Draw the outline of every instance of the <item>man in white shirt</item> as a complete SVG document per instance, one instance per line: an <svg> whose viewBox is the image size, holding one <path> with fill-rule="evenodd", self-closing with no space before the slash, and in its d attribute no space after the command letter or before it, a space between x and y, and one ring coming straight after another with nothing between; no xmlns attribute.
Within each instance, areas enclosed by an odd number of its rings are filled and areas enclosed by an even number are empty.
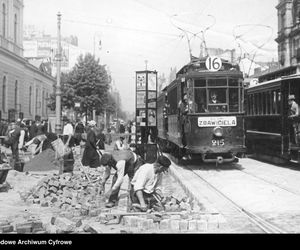
<svg viewBox="0 0 300 250"><path fill-rule="evenodd" d="M119 140L116 141L114 146L114 150L122 150L126 149L126 145L124 141L124 137L122 135Z"/></svg>
<svg viewBox="0 0 300 250"><path fill-rule="evenodd" d="M169 167L171 164L170 160L164 156L159 156L156 162L152 164L145 164L141 166L136 172L131 182L132 185L130 195L131 200L133 205L139 203L140 207L142 211L147 211L147 208L151 205L146 203L150 201L149 200L154 198L154 195L158 194L158 196L163 197L161 190L162 178L162 174L168 171Z"/></svg>

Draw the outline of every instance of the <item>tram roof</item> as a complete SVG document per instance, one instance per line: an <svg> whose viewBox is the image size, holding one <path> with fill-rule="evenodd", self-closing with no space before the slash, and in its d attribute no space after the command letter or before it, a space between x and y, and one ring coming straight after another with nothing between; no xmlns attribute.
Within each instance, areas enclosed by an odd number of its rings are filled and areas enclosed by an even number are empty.
<svg viewBox="0 0 300 250"><path fill-rule="evenodd" d="M300 74L295 74L291 75L285 76L278 77L278 78L267 81L251 86L248 87L248 90L254 90L266 87L269 85L271 85L275 83L279 83L278 84L283 81L285 81L291 79L300 79Z"/></svg>

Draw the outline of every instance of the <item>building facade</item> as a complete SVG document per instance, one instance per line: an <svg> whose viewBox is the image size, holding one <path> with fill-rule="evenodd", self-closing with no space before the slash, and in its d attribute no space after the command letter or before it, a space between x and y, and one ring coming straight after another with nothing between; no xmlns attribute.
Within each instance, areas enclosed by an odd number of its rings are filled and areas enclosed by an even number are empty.
<svg viewBox="0 0 300 250"><path fill-rule="evenodd" d="M47 101L54 89L55 79L41 68L33 67L23 56L23 0L0 0L0 111L1 119L9 120L11 121L19 118L38 119L47 119L49 110L47 107Z"/></svg>
<svg viewBox="0 0 300 250"><path fill-rule="evenodd" d="M53 37L49 35L45 34L41 31L38 31L35 27L31 26L25 26L24 33L24 39L23 43L24 49L24 57L28 59L33 65L38 61L42 61L50 65L51 67L52 76L56 76L57 68L56 58L57 52L57 37ZM87 51L78 47L78 40L76 36L72 36L70 37L62 38L61 45L62 49L62 53L61 72L65 73L70 72L77 62L80 55L83 54L83 55L87 53Z"/></svg>
<svg viewBox="0 0 300 250"><path fill-rule="evenodd" d="M291 66L298 65L300 61L300 0L279 0L277 7L276 5L278 16L278 37L275 39L278 44L278 58L279 62L282 67L287 67Z"/></svg>

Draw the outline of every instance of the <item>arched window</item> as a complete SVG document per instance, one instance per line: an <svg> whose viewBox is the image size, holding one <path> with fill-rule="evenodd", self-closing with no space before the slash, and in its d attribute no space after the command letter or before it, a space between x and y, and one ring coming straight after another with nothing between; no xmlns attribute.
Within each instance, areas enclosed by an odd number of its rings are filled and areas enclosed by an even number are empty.
<svg viewBox="0 0 300 250"><path fill-rule="evenodd" d="M5 37L6 35L6 6L3 2L2 7L2 36Z"/></svg>
<svg viewBox="0 0 300 250"><path fill-rule="evenodd" d="M32 114L32 88L30 85L29 92L29 114Z"/></svg>
<svg viewBox="0 0 300 250"><path fill-rule="evenodd" d="M15 14L14 19L14 42L17 43L17 38L18 32L17 31L18 27L18 23L17 14Z"/></svg>
<svg viewBox="0 0 300 250"><path fill-rule="evenodd" d="M15 109L19 108L17 107L18 103L18 82L16 79L15 84Z"/></svg>

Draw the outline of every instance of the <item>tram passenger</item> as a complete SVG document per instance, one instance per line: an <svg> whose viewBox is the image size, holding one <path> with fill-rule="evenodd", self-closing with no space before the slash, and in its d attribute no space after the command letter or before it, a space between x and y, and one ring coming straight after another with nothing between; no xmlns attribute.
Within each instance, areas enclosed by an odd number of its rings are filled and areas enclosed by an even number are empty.
<svg viewBox="0 0 300 250"><path fill-rule="evenodd" d="M183 99L179 101L178 107L179 111L178 114L179 126L179 130L181 134L182 139L183 151L183 157L184 161L186 159L185 154L186 139L185 132L185 124L188 122L186 114L190 113L194 111L195 104L194 106L193 103L188 97L187 94L184 94Z"/></svg>
<svg viewBox="0 0 300 250"><path fill-rule="evenodd" d="M168 171L169 167L171 164L170 160L164 156L159 156L155 163L151 164L147 163L141 166L135 173L131 183L130 197L132 202L133 206L137 204L141 211L146 211L151 208L151 206L156 200L158 196L161 201L163 197L161 190L162 180L162 174Z"/></svg>
<svg viewBox="0 0 300 250"><path fill-rule="evenodd" d="M289 118L293 120L293 124L294 132L295 143L298 144L300 140L300 124L298 119L294 119L297 117L299 117L300 113L299 112L299 106L296 102L295 99L295 95L289 95L288 100L288 101L290 107L289 114Z"/></svg>
<svg viewBox="0 0 300 250"><path fill-rule="evenodd" d="M216 104L219 103L217 99L217 94L214 92L212 92L211 97L211 102L212 104Z"/></svg>

